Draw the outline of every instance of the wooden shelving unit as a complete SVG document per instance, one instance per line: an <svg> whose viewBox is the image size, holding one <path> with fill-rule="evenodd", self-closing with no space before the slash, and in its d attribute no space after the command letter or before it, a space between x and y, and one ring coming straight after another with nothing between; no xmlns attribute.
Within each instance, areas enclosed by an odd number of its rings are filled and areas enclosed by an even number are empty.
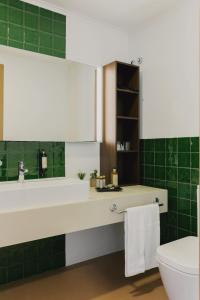
<svg viewBox="0 0 200 300"><path fill-rule="evenodd" d="M133 185L139 183L139 67L137 66L119 62L114 62L105 66L104 67L104 119L103 142L101 145L101 174L106 174L107 182L110 183L111 178L110 174L113 168L117 168L119 175L119 185ZM117 143L125 144L127 141L130 145L130 149L117 150Z"/></svg>

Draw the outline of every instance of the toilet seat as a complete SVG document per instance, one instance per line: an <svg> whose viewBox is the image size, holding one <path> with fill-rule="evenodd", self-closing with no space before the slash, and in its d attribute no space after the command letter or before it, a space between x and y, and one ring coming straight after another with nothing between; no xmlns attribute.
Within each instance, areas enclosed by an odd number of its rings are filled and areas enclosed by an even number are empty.
<svg viewBox="0 0 200 300"><path fill-rule="evenodd" d="M160 263L164 263L172 268L184 273L192 275L199 275L199 238L191 236L184 238L164 245L160 246L157 251L157 258Z"/></svg>

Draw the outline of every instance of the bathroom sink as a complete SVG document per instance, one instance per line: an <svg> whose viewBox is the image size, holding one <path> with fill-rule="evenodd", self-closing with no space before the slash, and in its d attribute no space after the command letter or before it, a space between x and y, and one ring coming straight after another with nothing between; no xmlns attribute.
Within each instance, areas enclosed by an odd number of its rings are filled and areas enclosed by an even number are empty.
<svg viewBox="0 0 200 300"><path fill-rule="evenodd" d="M42 207L59 205L67 203L71 203L85 201L89 196L89 182L76 179L60 178L52 178L54 179L49 179L27 180L22 183L14 182L4 182L0 183L0 213L7 211L12 211Z"/></svg>

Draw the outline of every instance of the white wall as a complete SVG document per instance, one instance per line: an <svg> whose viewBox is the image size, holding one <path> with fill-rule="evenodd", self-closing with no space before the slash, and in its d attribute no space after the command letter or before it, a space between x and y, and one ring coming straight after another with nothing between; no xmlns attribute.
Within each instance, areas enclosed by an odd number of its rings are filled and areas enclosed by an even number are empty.
<svg viewBox="0 0 200 300"><path fill-rule="evenodd" d="M130 58L142 56L144 60L141 66L142 75L142 95L141 138L148 138L174 137L189 136L199 136L199 37L199 15L197 7L197 1L184 1L175 9L159 17L130 37Z"/></svg>

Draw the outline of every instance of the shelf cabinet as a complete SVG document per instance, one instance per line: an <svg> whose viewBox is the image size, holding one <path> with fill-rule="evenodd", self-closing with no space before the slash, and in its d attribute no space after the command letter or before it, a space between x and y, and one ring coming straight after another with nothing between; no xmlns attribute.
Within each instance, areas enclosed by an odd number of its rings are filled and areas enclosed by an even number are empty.
<svg viewBox="0 0 200 300"><path fill-rule="evenodd" d="M137 66L119 62L113 62L103 67L104 85L104 114L103 141L101 145L101 155L100 164L101 174L105 174L107 179L107 183L110 183L111 179L110 175L113 168L117 168L119 175L119 185L130 185L139 184L139 116L140 118L139 109L139 67Z"/></svg>

